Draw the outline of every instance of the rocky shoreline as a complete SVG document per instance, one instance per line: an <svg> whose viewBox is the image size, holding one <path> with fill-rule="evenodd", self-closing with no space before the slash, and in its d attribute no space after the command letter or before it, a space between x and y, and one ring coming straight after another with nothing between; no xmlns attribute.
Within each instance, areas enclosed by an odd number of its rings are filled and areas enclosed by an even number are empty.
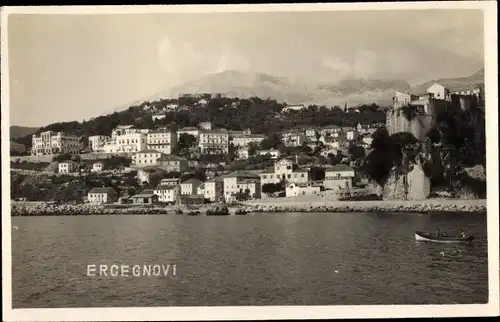
<svg viewBox="0 0 500 322"><path fill-rule="evenodd" d="M335 213L374 212L407 213L484 213L486 209L486 200L461 200L439 199L430 199L422 201L317 201L310 202L304 201L299 202L280 200L259 200L251 201L235 207L229 207L232 215L236 209L244 210L249 213L263 213L272 212L276 213L297 212L322 212ZM77 205L70 205L66 204L60 205L45 204L41 203L34 206L27 206L20 204L12 204L11 211L11 216L63 216L86 215L149 215L156 214L161 215L176 214L180 208L186 214L190 209L175 207L142 206L124 207L85 204ZM197 210L203 214L208 207L203 206Z"/></svg>

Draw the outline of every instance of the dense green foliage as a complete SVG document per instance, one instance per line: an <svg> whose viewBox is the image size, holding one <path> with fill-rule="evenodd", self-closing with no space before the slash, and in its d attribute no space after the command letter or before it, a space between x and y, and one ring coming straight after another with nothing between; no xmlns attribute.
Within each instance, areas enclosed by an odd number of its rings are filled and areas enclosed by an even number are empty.
<svg viewBox="0 0 500 322"><path fill-rule="evenodd" d="M364 124L384 122L386 114L375 105L365 106L360 107L360 113L354 112L346 112L338 107L330 109L324 106L313 105L306 109L281 113L285 105L271 99L264 100L256 97L248 99L228 98L212 98L206 106L196 106L197 99L183 97L175 100L161 100L154 102L145 102L136 106L132 106L124 111L98 117L82 122L59 122L40 128L37 133L45 131L61 131L81 136L102 135L110 135L111 131L119 125L134 125L139 128L152 128L156 126L172 125L178 128L190 126L195 126L204 121L211 121L215 126L233 130L242 130L249 129L254 133L262 133L272 137L263 145L266 149L274 147L274 133L297 126L323 126L335 124L341 126L354 126L359 123ZM170 102L187 107L176 111L162 111ZM16 142L31 146L31 135L15 138ZM164 114L166 118L153 122L152 114ZM150 112L151 109L143 109L147 106L156 108L158 112Z"/></svg>

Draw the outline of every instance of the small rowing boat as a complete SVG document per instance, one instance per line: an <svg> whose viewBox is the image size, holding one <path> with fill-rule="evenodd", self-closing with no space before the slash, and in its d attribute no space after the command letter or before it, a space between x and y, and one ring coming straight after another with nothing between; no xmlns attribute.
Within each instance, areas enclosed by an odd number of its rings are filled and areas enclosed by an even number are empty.
<svg viewBox="0 0 500 322"><path fill-rule="evenodd" d="M442 235L438 238L436 234L427 233L427 232L416 231L415 233L415 237L417 241L431 242L440 243L468 243L470 244L474 238L474 236L468 236L464 237L456 236L444 236Z"/></svg>

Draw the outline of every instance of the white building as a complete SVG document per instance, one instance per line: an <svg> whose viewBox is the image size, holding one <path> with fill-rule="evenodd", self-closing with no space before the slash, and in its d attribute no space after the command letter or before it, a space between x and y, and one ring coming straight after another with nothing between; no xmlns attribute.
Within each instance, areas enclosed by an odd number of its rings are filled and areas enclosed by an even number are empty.
<svg viewBox="0 0 500 322"><path fill-rule="evenodd" d="M147 146L147 135L143 133L132 133L134 132L116 136L116 146L117 152L137 152L141 151L146 150Z"/></svg>
<svg viewBox="0 0 500 322"><path fill-rule="evenodd" d="M157 114L152 116L152 121L154 122L158 120L165 119L166 117L166 115L164 114Z"/></svg>
<svg viewBox="0 0 500 322"><path fill-rule="evenodd" d="M305 135L310 138L314 138L318 132L317 131L316 129L312 128L308 128L307 130L306 128Z"/></svg>
<svg viewBox="0 0 500 322"><path fill-rule="evenodd" d="M132 165L135 166L139 167L144 166L150 166L159 164L159 159L161 158L162 154L162 153L155 150L147 149L146 149L133 154L132 159Z"/></svg>
<svg viewBox="0 0 500 322"><path fill-rule="evenodd" d="M243 147L247 146L251 143L260 144L266 137L265 135L259 134L237 134L239 135L234 135L232 139L232 142L235 147Z"/></svg>
<svg viewBox="0 0 500 322"><path fill-rule="evenodd" d="M330 168L325 171L325 178L323 184L325 189L336 190L340 190L351 189L353 180L355 176L355 171L350 167L344 164L338 164Z"/></svg>
<svg viewBox="0 0 500 322"><path fill-rule="evenodd" d="M91 172L99 172L103 170L104 168L104 163L99 161L100 162L97 162L93 163L92 167Z"/></svg>
<svg viewBox="0 0 500 322"><path fill-rule="evenodd" d="M282 182L287 182L304 183L309 181L309 174L307 170L299 168L292 160L285 158L275 163L274 167L267 169L259 174L261 183L262 185L270 183L274 184Z"/></svg>
<svg viewBox="0 0 500 322"><path fill-rule="evenodd" d="M283 107L282 112L294 111L298 111L307 108L305 105L299 104L301 105L287 105L284 109Z"/></svg>
<svg viewBox="0 0 500 322"><path fill-rule="evenodd" d="M197 194L205 195L204 196L204 198L210 200L208 201L215 202L220 200L220 199L223 195L223 189L224 185L223 180L221 177L217 177L206 181L198 186L197 190Z"/></svg>
<svg viewBox="0 0 500 322"><path fill-rule="evenodd" d="M177 202L177 199L180 194L180 187L179 185L169 184L160 184L154 189L153 193L158 196L158 201L161 202L168 203L172 204Z"/></svg>
<svg viewBox="0 0 500 322"><path fill-rule="evenodd" d="M198 126L203 130L209 131L213 130L213 124L210 122L200 122Z"/></svg>
<svg viewBox="0 0 500 322"><path fill-rule="evenodd" d="M279 150L275 149L271 149L267 150L258 150L257 153L259 155L268 155L272 158L270 159L277 159L281 156L281 152Z"/></svg>
<svg viewBox="0 0 500 322"><path fill-rule="evenodd" d="M151 150L155 150L162 153L167 154L172 154L175 150L177 146L178 140L177 133L171 129L158 129L150 131L147 135L147 149Z"/></svg>
<svg viewBox="0 0 500 322"><path fill-rule="evenodd" d="M312 182L309 182L305 183L291 183L286 186L286 197L291 197L303 195L319 195L321 190L321 186Z"/></svg>
<svg viewBox="0 0 500 322"><path fill-rule="evenodd" d="M61 173L70 173L77 172L79 168L79 166L76 162L72 161L63 161L58 164L58 172Z"/></svg>
<svg viewBox="0 0 500 322"><path fill-rule="evenodd" d="M261 189L260 180L259 176L253 173L245 171L238 170L231 173L225 176L223 180L224 184L224 197L227 202L237 200L238 195L248 193L248 199L257 199L261 197Z"/></svg>
<svg viewBox="0 0 500 322"><path fill-rule="evenodd" d="M108 204L117 201L117 194L115 190L111 187L95 187L90 190L87 196L88 202L95 204Z"/></svg>
<svg viewBox="0 0 500 322"><path fill-rule="evenodd" d="M201 132L199 136L199 144L201 154L227 154L229 151L229 133L221 131L208 131L204 132Z"/></svg>
<svg viewBox="0 0 500 322"><path fill-rule="evenodd" d="M96 136L91 136L88 138L89 142L89 147L90 151L95 152L104 152L104 147L105 145L110 143L111 141L111 137L102 135L94 135Z"/></svg>
<svg viewBox="0 0 500 322"><path fill-rule="evenodd" d="M118 125L111 133L111 143L115 143L116 141L117 136L123 135L125 134L134 132L135 130L133 125Z"/></svg>
<svg viewBox="0 0 500 322"><path fill-rule="evenodd" d="M42 155L61 154L65 153L72 154L78 154L82 150L83 146L81 141L79 137L59 132L48 131L40 133L40 137L34 134L32 137L32 144L31 155Z"/></svg>
<svg viewBox="0 0 500 322"><path fill-rule="evenodd" d="M446 100L450 99L450 92L447 88L442 85L438 83L435 83L429 87L426 92L430 94L432 94L433 98L444 100Z"/></svg>
<svg viewBox="0 0 500 322"><path fill-rule="evenodd" d="M358 134L360 134L355 130L349 130L345 132L346 134L346 136L347 140L352 141L357 139L358 138Z"/></svg>
<svg viewBox="0 0 500 322"><path fill-rule="evenodd" d="M194 178L192 179L191 179L181 183L181 194L186 195L190 195L197 194L199 184L200 186L202 182L199 180Z"/></svg>
<svg viewBox="0 0 500 322"><path fill-rule="evenodd" d="M372 142L373 142L373 138L370 136L364 136L362 139L363 142L368 145L371 146Z"/></svg>

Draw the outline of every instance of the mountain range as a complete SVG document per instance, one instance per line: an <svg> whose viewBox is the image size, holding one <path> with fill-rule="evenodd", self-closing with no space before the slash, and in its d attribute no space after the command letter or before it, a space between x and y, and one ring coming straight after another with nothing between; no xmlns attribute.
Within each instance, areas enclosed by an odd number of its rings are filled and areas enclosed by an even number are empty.
<svg viewBox="0 0 500 322"><path fill-rule="evenodd" d="M330 106L347 104L351 106L375 103L382 106L391 104L394 91L424 92L433 82L439 82L446 86L472 85L478 83L484 83L484 68L472 75L465 77L431 80L420 85L412 87L407 81L399 79L345 79L335 83L316 85L294 82L286 78L267 74L230 70L206 75L185 83L171 87L167 90L151 96L143 100L154 101L162 98L175 97L184 93L224 93L229 97L248 98L254 96L265 98L271 98L290 104L313 104Z"/></svg>

